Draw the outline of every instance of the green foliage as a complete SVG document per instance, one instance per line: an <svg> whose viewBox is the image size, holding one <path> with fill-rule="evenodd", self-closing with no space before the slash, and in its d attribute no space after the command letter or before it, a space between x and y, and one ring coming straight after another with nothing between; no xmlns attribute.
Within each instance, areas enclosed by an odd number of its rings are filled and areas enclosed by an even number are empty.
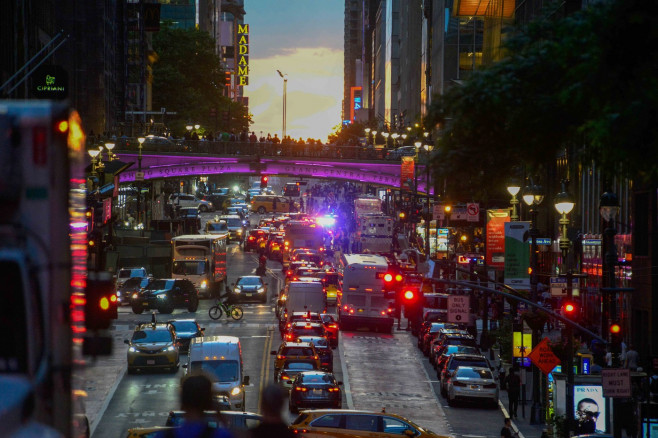
<svg viewBox="0 0 658 438"><path fill-rule="evenodd" d="M328 137L328 142L337 144L338 145L359 145L359 138L366 136L365 131L366 125L360 122L355 122L348 125L337 125L333 127L332 132Z"/></svg>
<svg viewBox="0 0 658 438"><path fill-rule="evenodd" d="M153 68L153 108L164 107L177 114L170 122L170 127L178 136L185 132L185 125L190 122L197 123L211 131L220 130L239 132L249 128L250 117L245 106L224 96L225 80L219 57L214 52L214 42L208 33L197 29L178 29L165 25L153 37L153 47L157 55ZM231 119L228 123L223 120L222 112L230 110ZM216 116L211 116L211 109L216 109Z"/></svg>
<svg viewBox="0 0 658 438"><path fill-rule="evenodd" d="M658 16L652 3L639 0L617 0L603 2L562 19L543 18L511 33L506 48L507 58L474 74L460 86L454 86L443 95L434 97L427 119L429 125L441 124L444 129L433 164L436 172L447 177L450 194L487 199L503 192L506 180L516 166L524 165L532 174L544 163L553 162L556 156L567 147L585 163L594 162L600 170L613 175L629 176L638 181L658 181L658 75L658 52L634 50L640 40L643 47L654 47L658 42Z"/></svg>
<svg viewBox="0 0 658 438"><path fill-rule="evenodd" d="M513 354L512 348L513 348L512 338L513 334L513 330L511 318L500 318L498 329L491 332L491 336L495 338L499 348L501 360L511 363Z"/></svg>

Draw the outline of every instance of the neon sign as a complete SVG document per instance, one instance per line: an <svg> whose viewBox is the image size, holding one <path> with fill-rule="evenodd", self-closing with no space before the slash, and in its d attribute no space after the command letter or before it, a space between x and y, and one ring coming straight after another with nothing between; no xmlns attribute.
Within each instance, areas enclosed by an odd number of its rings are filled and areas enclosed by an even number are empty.
<svg viewBox="0 0 658 438"><path fill-rule="evenodd" d="M248 55L249 51L249 24L238 24L237 40L238 46L238 57L237 68L238 86L244 86L248 85L249 65L249 59Z"/></svg>

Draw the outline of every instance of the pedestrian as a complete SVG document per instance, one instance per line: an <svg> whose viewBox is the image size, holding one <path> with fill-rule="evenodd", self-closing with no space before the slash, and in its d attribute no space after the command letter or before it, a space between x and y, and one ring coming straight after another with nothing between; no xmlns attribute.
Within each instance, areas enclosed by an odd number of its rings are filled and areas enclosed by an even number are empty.
<svg viewBox="0 0 658 438"><path fill-rule="evenodd" d="M637 371L638 367L638 363L639 355L635 348L632 343L626 353L626 357L624 367L629 369L632 371Z"/></svg>
<svg viewBox="0 0 658 438"><path fill-rule="evenodd" d="M508 403L509 414L511 418L518 418L517 414L518 406L518 401L520 393L521 385L521 381L520 377L517 373L517 369L513 367L510 371L506 384L508 395L509 405Z"/></svg>
<svg viewBox="0 0 658 438"><path fill-rule="evenodd" d="M202 374L198 374L186 378L183 383L180 396L181 408L184 412L184 421L180 427L160 432L157 436L163 438L231 438L232 434L228 430L223 427L211 428L208 423L205 411L216 410L213 404L212 385L211 379ZM216 423L221 424L221 420Z"/></svg>
<svg viewBox="0 0 658 438"><path fill-rule="evenodd" d="M504 425L501 430L500 434L501 438L509 438L516 437L517 435L514 431L511 424L511 418L507 417L504 420Z"/></svg>
<svg viewBox="0 0 658 438"><path fill-rule="evenodd" d="M613 358L612 351L610 346L607 346L606 348L605 361L605 366L608 368L612 368L613 364Z"/></svg>
<svg viewBox="0 0 658 438"><path fill-rule="evenodd" d="M260 405L263 418L260 424L249 431L252 438L293 438L294 436L282 418L282 413L285 401L288 399L287 393L279 386L275 384L269 384L263 390L261 394Z"/></svg>

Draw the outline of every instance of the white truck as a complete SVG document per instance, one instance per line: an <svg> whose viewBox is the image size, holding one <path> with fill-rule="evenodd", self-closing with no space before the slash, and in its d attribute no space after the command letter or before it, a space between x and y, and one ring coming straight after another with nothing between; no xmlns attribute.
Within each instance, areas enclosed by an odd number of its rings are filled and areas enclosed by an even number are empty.
<svg viewBox="0 0 658 438"><path fill-rule="evenodd" d="M367 252L377 254L387 254L391 253L393 238L394 221L391 217L381 214L373 214L371 213L362 215L357 218L357 227L354 235L354 239L357 243L357 251L362 253Z"/></svg>
<svg viewBox="0 0 658 438"><path fill-rule="evenodd" d="M354 208L355 218L357 221L359 217L368 214L383 214L382 207L382 202L379 198L372 196L365 196L354 199Z"/></svg>
<svg viewBox="0 0 658 438"><path fill-rule="evenodd" d="M322 283L319 281L308 282L298 281L291 281L287 286L286 312L290 314L293 312L313 312L322 313L326 312L327 304L326 293Z"/></svg>
<svg viewBox="0 0 658 438"><path fill-rule="evenodd" d="M79 436L89 432L88 424L82 412L74 412L74 406L80 406L76 389L82 387L81 368L81 352L72 345L81 343L85 330L85 285L87 278L87 230L84 164L85 150L84 137L78 115L65 104L46 101L0 101L0 279L0 296L4 297L0 311L0 331L3 335L0 351L0 436L50 436L58 432L63 436Z"/></svg>
<svg viewBox="0 0 658 438"><path fill-rule="evenodd" d="M196 288L199 296L212 297L218 297L222 289L222 283L226 281L227 275L227 234L216 235L212 234L204 235L183 235L172 238L172 278L184 278L192 282Z"/></svg>

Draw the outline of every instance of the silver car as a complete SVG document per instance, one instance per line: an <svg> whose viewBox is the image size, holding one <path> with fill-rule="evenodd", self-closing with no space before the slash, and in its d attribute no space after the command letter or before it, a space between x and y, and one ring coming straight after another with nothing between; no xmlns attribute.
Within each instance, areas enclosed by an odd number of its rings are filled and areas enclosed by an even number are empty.
<svg viewBox="0 0 658 438"><path fill-rule="evenodd" d="M493 407L498 405L499 390L498 385L490 369L482 367L460 366L451 373L448 379L447 386L447 394L448 404L452 406L458 401L482 401L487 402Z"/></svg>

